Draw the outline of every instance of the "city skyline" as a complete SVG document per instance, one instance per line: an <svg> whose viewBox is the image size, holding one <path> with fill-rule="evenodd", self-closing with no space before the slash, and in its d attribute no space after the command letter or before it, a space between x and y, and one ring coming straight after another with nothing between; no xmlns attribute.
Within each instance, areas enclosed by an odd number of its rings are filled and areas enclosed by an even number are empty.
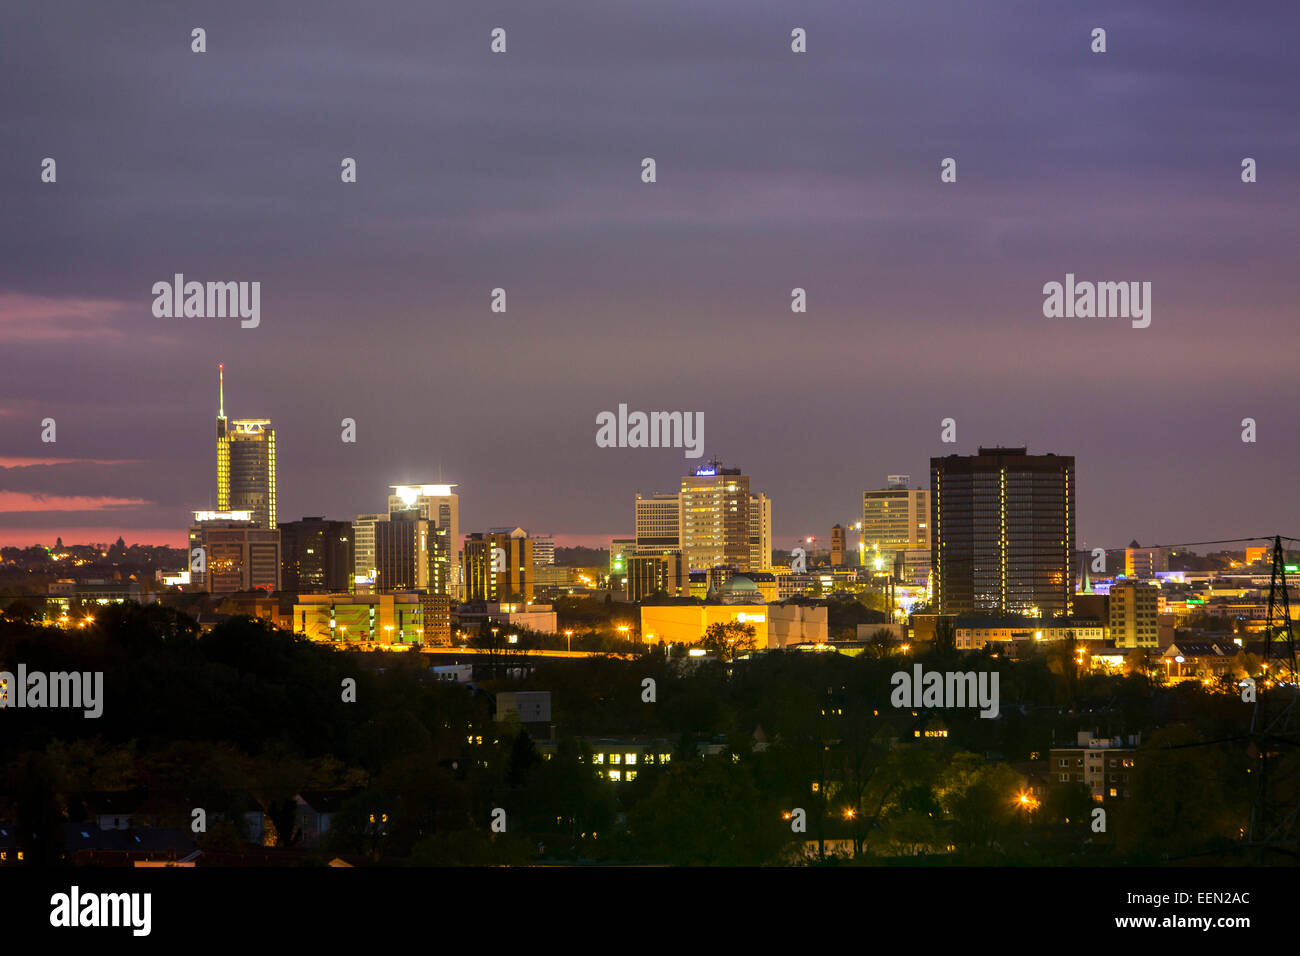
<svg viewBox="0 0 1300 956"><path fill-rule="evenodd" d="M7 516L2 507L6 501L5 492L0 489L0 546L27 546L37 544L51 545L57 536L66 539L66 543L115 540L119 535L128 543L185 547L189 538L188 529L193 512L199 507L217 510L220 499L220 440L218 450L208 465L208 476L210 503L199 505L192 504L181 510L187 517L175 528L137 528L124 523L96 525L53 525L9 528L3 521ZM641 480L646 487L671 486L675 495L683 479L694 475L701 464L681 461L674 449L618 449L621 454L655 453L659 458L658 472L674 476L657 479ZM850 534L849 550L857 550L857 536L851 511L845 517L832 520L824 526L801 528L790 533L772 534L772 549L784 551L805 542L809 536L829 546L831 526L836 522L843 524ZM561 528L551 531L559 547L607 548L611 538L632 537L636 521L627 518L628 529L616 529L610 532L571 532ZM1085 546L1118 549L1127 546L1131 540L1141 540L1144 544L1169 546L1182 544L1194 540L1213 540L1210 536L1186 533L1162 538L1134 536L1126 539L1122 533L1114 539L1099 543L1086 537L1076 537L1076 547L1081 549ZM483 530L503 524L499 519L504 509L480 502L467 508L467 513L480 516L469 521L461 519L456 522L457 527L467 529L456 537L463 546L465 536L475 530ZM279 509L279 522L294 521L315 515L334 520L353 521L367 512L356 506L350 508L346 504L336 513L297 509ZM427 481L408 478L402 481L385 480L381 486L390 493L393 489L422 487L445 489L464 487L464 482L444 482L444 468L438 467L438 485L430 485ZM896 468L887 475L882 471L877 481L865 481L849 503L849 508L858 507L857 516L860 520L863 495L869 492L887 490L892 480L908 473L895 474ZM962 443L936 443L939 448L933 457L976 455L977 447L1011 448L1009 443L979 442L974 448L964 449ZM251 422L266 425L274 444L279 440L279 429L270 427L275 420L274 415L256 418L229 419L230 423ZM224 363L218 363L219 392L218 429L225 420ZM522 519L505 523L536 529L544 526L539 522ZM660 493L647 491L642 487L633 489L630 493L644 497ZM1279 530L1252 528L1261 532L1260 539L1270 537ZM775 527L781 527L780 515L787 509L782 506L773 522ZM723 458L710 452L704 456L705 464L711 458L719 461ZM273 460L271 482L274 490L276 464ZM922 489L914 479L912 489L929 491L928 484ZM6 458L0 456L0 473L5 467ZM428 474L417 468L412 470L413 475ZM1080 517L1079 527L1087 527L1087 521ZM273 444L272 459L280 457ZM44 539L31 538L34 533L44 535ZM299 498L291 489L291 501ZM1237 533L1229 536L1238 539L1244 535ZM916 470L926 475L928 467ZM217 473L216 481L211 480L214 469ZM394 496L387 494L390 506ZM25 463L24 467L43 467ZM132 463L111 461L106 464ZM1044 450L1044 454L1062 454ZM127 504L134 499L120 499ZM797 507L797 501L791 501L792 507ZM1075 493L1083 497L1081 488Z"/></svg>
<svg viewBox="0 0 1300 956"><path fill-rule="evenodd" d="M630 533L628 494L677 486L681 449L598 448L596 416L620 404L704 414L706 455L742 463L774 503L774 546L851 521L861 493L889 472L923 474L929 457L999 444L1074 455L1079 461L1078 541L1101 546L1300 532L1300 508L1287 492L1300 455L1286 412L1299 396L1278 343L1294 322L1290 260L1300 208L1291 90L1299 69L1276 22L1287 6L1264 2L1226 17L1212 5L1177 3L989 11L916 4L881 10L766 11L725 3L595 11L580 23L557 23L546 11L501 8L511 52L492 56L482 13L395 3L390 34L364 29L356 11L322 10L309 27L284 8L238 3L202 13L212 45L202 57L189 52L189 12L112 16L92 5L4 12L5 34L19 39L0 68L0 89L41 88L39 100L10 93L11 149L1 164L0 200L12 216L0 260L0 542L72 539L180 540L210 470L208 370L224 360L241 410L276 422L280 462L278 515L346 517L382 507L376 490L399 481L453 480L462 486L466 529L510 522L588 544ZM1151 282L1151 324L1044 317L1043 285L1069 277ZM180 272L197 280L260 281L260 322L154 316L151 286ZM158 116L188 117L186 136L158 144ZM1088 31L1101 21L1112 31L1104 59L1088 50ZM789 52L792 22L808 29L808 56ZM357 183L339 182L341 158L357 158ZM40 160L59 160L57 183L40 182ZM339 442L341 419L357 421L357 445ZM639 181L644 156L657 158L658 182ZM944 418L957 419L957 444L939 443ZM943 158L958 159L957 182L939 180ZM1241 182L1240 162L1258 160L1258 182ZM807 290L807 313L790 312L794 287ZM1239 440L1245 417L1259 423L1256 444ZM293 61L274 54L283 35L294 36ZM508 312L490 311L495 288L508 291ZM58 422L57 442L41 442L44 419Z"/></svg>

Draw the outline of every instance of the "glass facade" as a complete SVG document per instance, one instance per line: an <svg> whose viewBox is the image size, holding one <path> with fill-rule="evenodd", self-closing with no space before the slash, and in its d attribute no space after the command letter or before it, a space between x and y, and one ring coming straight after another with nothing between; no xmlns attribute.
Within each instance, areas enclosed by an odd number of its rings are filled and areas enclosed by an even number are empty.
<svg viewBox="0 0 1300 956"><path fill-rule="evenodd" d="M932 490L931 513L935 597L940 614L984 614L1065 615L1073 613L1069 560L1073 550L1074 458L1069 456L1028 456L1023 449L981 449L977 456L950 456L931 460Z"/></svg>

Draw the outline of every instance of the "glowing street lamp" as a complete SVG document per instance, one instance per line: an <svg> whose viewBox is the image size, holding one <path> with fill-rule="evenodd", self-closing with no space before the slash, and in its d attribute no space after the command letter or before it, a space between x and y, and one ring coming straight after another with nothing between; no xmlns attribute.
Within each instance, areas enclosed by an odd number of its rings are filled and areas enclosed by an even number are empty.
<svg viewBox="0 0 1300 956"><path fill-rule="evenodd" d="M566 636L567 642L567 648L571 653L571 641L573 633L573 630L569 629L564 632Z"/></svg>

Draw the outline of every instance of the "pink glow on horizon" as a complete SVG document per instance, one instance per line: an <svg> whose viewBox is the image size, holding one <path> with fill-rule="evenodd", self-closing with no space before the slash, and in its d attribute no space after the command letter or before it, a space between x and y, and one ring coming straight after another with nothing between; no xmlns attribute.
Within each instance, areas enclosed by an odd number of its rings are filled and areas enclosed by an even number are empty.
<svg viewBox="0 0 1300 956"><path fill-rule="evenodd" d="M18 468L48 466L68 464L82 464L115 465L134 463L139 460L129 459L121 459L115 460L107 459L63 458L29 458L0 456L0 468Z"/></svg>
<svg viewBox="0 0 1300 956"><path fill-rule="evenodd" d="M154 503L144 499L78 495L69 496L0 490L0 514L81 511L97 511L146 506Z"/></svg>
<svg viewBox="0 0 1300 956"><path fill-rule="evenodd" d="M180 548L188 547L188 530L184 528L144 529L109 527L45 527L26 529L0 529L0 547L28 547L34 545L53 547L57 538L61 537L65 545L105 542L115 542L119 536L129 545L142 544ZM555 534L556 547L571 547L608 548L611 538L620 537L632 538L632 534Z"/></svg>
<svg viewBox="0 0 1300 956"><path fill-rule="evenodd" d="M57 539L61 537L65 546L78 544L113 543L120 537L129 545L138 544L184 548L188 547L188 532L183 529L145 529L98 527L53 527L55 528L0 529L0 547L17 547L24 548L37 545L49 548L54 546Z"/></svg>

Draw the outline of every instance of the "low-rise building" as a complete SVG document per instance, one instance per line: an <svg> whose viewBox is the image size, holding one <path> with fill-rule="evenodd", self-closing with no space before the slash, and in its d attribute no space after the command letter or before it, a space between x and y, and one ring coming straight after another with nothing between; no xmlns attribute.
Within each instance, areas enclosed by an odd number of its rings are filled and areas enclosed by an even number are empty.
<svg viewBox="0 0 1300 956"><path fill-rule="evenodd" d="M1099 802L1109 799L1129 797L1138 757L1139 735L1118 736L1106 738L1096 737L1092 731L1080 731L1077 735L1075 747L1051 747L1049 759L1049 779L1058 784L1081 783L1087 787L1093 799Z"/></svg>
<svg viewBox="0 0 1300 956"><path fill-rule="evenodd" d="M1165 650L1161 656L1161 663L1168 681L1177 682L1189 680L1212 680L1232 673L1239 648L1232 640L1210 640L1190 638L1177 638Z"/></svg>
<svg viewBox="0 0 1300 956"><path fill-rule="evenodd" d="M1055 641L1073 639L1084 641L1103 642L1106 638L1106 628L1101 621L1076 618L1037 618L1013 616L1000 618L958 617L955 623L955 640L957 649L980 649L989 644L999 645L1017 641Z"/></svg>
<svg viewBox="0 0 1300 956"><path fill-rule="evenodd" d="M348 643L418 644L423 642L425 630L424 609L421 595L416 592L398 592L389 594L351 594L299 595L293 614L293 632L303 634L313 641Z"/></svg>
<svg viewBox="0 0 1300 956"><path fill-rule="evenodd" d="M734 622L753 626L755 647L759 650L778 648L806 642L825 643L828 635L828 612L825 606L812 607L795 604L774 604L750 603L742 604L710 603L685 600L644 606L640 608L642 637L646 643L693 644L700 640L711 625Z"/></svg>

